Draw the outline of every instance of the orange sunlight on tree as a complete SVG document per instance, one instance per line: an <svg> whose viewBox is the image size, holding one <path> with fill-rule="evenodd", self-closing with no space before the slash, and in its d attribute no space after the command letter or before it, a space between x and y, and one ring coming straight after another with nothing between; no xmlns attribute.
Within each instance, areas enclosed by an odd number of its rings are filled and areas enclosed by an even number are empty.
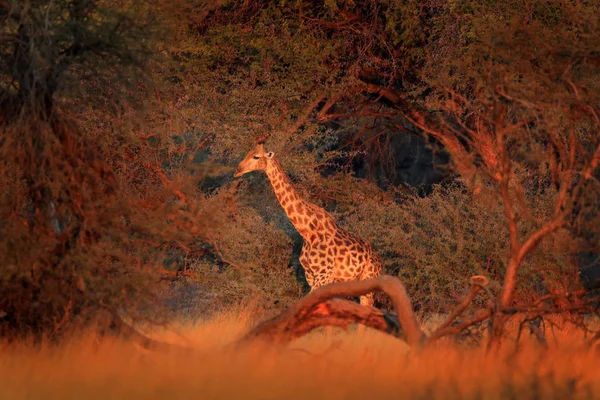
<svg viewBox="0 0 600 400"><path fill-rule="evenodd" d="M363 397L365 393L430 398L569 398L598 396L598 369L590 356L598 350L600 269L600 16L597 1L475 1L443 2L408 0L222 0L210 2L179 0L0 0L0 335L3 344L0 366L8 397L61 397L92 392L120 396L132 393L123 374L131 372L131 387L143 376L157 377L150 390L187 396L207 390L216 397L241 396L230 383L247 383L250 397L280 396ZM180 376L164 375L146 362L182 372ZM89 365L95 373L80 373L68 365ZM481 383L473 383L454 371L465 370ZM31 393L24 389L38 379L42 386ZM269 379L281 379L281 387L267 386ZM108 384L111 379L123 383L123 391ZM238 364L237 369L227 370L224 359Z"/></svg>

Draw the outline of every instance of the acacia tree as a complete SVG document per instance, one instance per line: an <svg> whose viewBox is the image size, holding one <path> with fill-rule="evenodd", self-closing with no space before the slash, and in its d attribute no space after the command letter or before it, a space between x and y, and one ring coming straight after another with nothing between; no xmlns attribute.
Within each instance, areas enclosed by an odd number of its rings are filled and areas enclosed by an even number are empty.
<svg viewBox="0 0 600 400"><path fill-rule="evenodd" d="M478 39L469 46L470 52L462 59L454 59L440 77L428 80L437 93L437 98L429 99L441 112L431 113L399 92L382 87L370 89L392 102L391 113L396 110L411 123L443 145L450 154L456 170L478 193L489 192L497 196L504 210L510 243L507 266L498 298L494 323L495 337L502 335L507 313L530 308L539 311L544 303L541 298L532 305L515 306L514 302L519 282L519 272L525 260L541 242L560 229L567 229L577 236L590 220L597 221L598 193L598 166L600 162L600 120L598 116L599 39L597 35L598 17L588 13L587 5L567 5L556 2L545 8L533 6L524 10L515 4L491 15L477 15L474 21ZM531 210L539 195L551 193L553 206L545 212L533 214ZM500 21L492 27L483 24L493 15Z"/></svg>
<svg viewBox="0 0 600 400"><path fill-rule="evenodd" d="M366 91L378 94L392 104L381 115L398 113L405 119L441 144L451 156L456 171L483 197L486 192L496 195L504 210L510 243L507 265L496 307L499 312L494 320L494 334L499 337L503 331L506 313L528 309L528 305L514 306L515 296L518 289L520 269L526 259L540 243L559 230L566 229L576 236L582 234L581 228L598 219L598 166L600 162L600 129L598 114L599 44L597 15L590 13L589 4L566 5L560 2L550 2L547 7L512 4L495 12L475 13L470 20L474 35L464 56L445 61L447 68L438 70L439 76L434 78L425 70L421 75L434 91L424 104L418 104L399 89L368 84ZM553 205L545 212L531 213L540 194L553 197ZM539 298L531 307L538 310L544 302ZM436 113L431 113L423 105L436 106ZM488 24L491 18L498 20L495 24ZM435 59L433 51L426 56ZM573 249L574 258L578 249Z"/></svg>
<svg viewBox="0 0 600 400"><path fill-rule="evenodd" d="M404 113L412 122L438 137L452 155L457 168L467 177L478 175L486 189L496 193L503 206L510 240L509 260L498 298L498 309L509 311L513 304L518 286L519 271L524 261L542 241L558 230L565 228L575 233L586 220L598 218L594 214L598 204L598 166L600 162L600 120L598 116L599 40L597 34L598 18L589 16L585 7L553 3L549 10L532 8L529 14L508 13L501 28L481 32L480 41L466 61L455 64L463 80L473 82L460 91L443 79L438 80L443 87L440 105L445 112L443 118L429 121ZM554 206L541 215L530 214L538 193L552 193ZM495 334L500 335L504 326L504 314L500 313L494 322Z"/></svg>
<svg viewBox="0 0 600 400"><path fill-rule="evenodd" d="M201 215L201 208L176 202L185 185L174 188L162 169L164 158L183 153L189 142L184 143L175 151L164 156L164 147L158 139L171 134L156 135L153 141L142 134L164 120L133 105L149 105L143 99L156 90L148 78L160 44L155 35L164 31L164 21L157 18L160 2L70 0L52 1L8 1L0 1L0 221L0 333L6 337L54 335L80 323L87 323L104 312L111 314L124 313L135 320L143 318L145 308L158 305L156 290L166 245L170 243L189 243L184 234L192 230L202 239L202 229L191 215ZM164 97L165 108L171 104L171 97ZM151 319L159 319L153 311Z"/></svg>
<svg viewBox="0 0 600 400"><path fill-rule="evenodd" d="M451 155L451 168L472 191L504 211L508 242L497 307L508 312L528 307L514 304L523 265L542 241L559 241L561 237L580 238L585 228L590 236L597 235L597 217L598 131L598 19L594 3L565 4L556 0L542 4L507 2L500 7L494 2L428 3L385 0L374 2L284 2L232 1L199 19L197 26L202 35L228 49L226 57L208 53L204 84L213 87L212 75L230 78L214 91L223 95L223 136L217 142L224 154L233 150L226 131L242 121L249 132L258 128L276 131L274 146L279 149L311 144L329 127L331 134L345 139L353 148L381 159L389 138L400 133L425 134L430 143ZM318 167L341 153L320 152L296 158L295 168L311 189L317 186ZM539 275L557 270L556 265L539 265L534 268ZM572 248L568 263L576 264L577 248ZM496 318L496 333L501 332L504 318ZM255 113L251 99L268 112ZM285 74L294 75L294 85L286 85ZM541 204L540 198L552 199L552 205ZM344 191L336 188L337 200ZM297 49L293 55L286 48Z"/></svg>

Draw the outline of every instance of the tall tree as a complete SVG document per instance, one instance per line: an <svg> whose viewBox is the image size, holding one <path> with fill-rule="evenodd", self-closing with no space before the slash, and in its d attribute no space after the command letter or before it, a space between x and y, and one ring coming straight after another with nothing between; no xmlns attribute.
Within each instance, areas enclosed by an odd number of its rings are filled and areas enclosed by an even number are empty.
<svg viewBox="0 0 600 400"><path fill-rule="evenodd" d="M123 187L117 155L137 148L130 131L119 131L110 124L110 112L106 113L103 130L91 129L92 124L82 125L82 115L90 118L99 110L110 110L115 118L132 107L128 99L143 86L144 70L151 60L149 55L157 52L155 33L161 29L161 21L156 18L158 2L74 0L46 1L0 1L0 187L0 273L1 309L0 331L7 336L31 333L38 335L61 332L72 322L88 321L100 311L125 312L136 318L141 306L156 302L151 289L157 280L151 272L158 263L153 256L157 243L170 231L172 240L178 237L157 194L146 197L146 207L140 207L140 199L128 196ZM109 147L120 142L123 148Z"/></svg>

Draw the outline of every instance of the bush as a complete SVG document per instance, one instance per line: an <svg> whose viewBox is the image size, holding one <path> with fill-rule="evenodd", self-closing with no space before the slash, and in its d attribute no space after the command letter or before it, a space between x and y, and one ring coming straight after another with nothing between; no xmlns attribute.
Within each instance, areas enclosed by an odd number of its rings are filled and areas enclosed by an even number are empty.
<svg viewBox="0 0 600 400"><path fill-rule="evenodd" d="M340 177L350 192L355 189L353 202L346 206L347 211L339 215L348 229L370 240L383 259L386 273L398 276L405 283L416 306L421 312L448 312L453 306L468 290L468 278L473 275L484 275L490 278L492 291L498 291L503 280L506 269L509 251L508 229L502 205L490 192L483 192L475 195L459 182L433 186L432 192L425 196L416 189L405 189L396 193L396 202L390 195L372 188L371 193L358 189L365 184L359 181ZM521 301L529 300L531 295L538 293L549 284L570 289L577 285L576 265L572 263L572 251L578 244L567 229L558 231L542 242L539 247L524 264L522 274L523 284L518 295ZM530 211L536 217L523 222L520 226L524 233L531 231L539 225L538 221L552 212L552 193L542 194L528 198Z"/></svg>
<svg viewBox="0 0 600 400"><path fill-rule="evenodd" d="M0 292L0 335L11 338L31 334L36 338L59 335L67 329L88 323L104 312L123 313L136 320L143 318L140 311L160 305L155 296L164 242L184 243L189 239L179 227L181 216L189 210L173 200L171 189L158 179L144 191L130 190L135 176L155 177L152 170L137 174L136 169L142 162L137 156L160 155L150 146L142 147L131 126L119 125L120 118L131 108L130 95L135 85L143 85L145 74L137 74L146 56L156 50L149 24L155 21L148 3L83 1L27 2L12 1L0 3L3 39L0 43L0 161ZM92 119L99 113L104 118Z"/></svg>

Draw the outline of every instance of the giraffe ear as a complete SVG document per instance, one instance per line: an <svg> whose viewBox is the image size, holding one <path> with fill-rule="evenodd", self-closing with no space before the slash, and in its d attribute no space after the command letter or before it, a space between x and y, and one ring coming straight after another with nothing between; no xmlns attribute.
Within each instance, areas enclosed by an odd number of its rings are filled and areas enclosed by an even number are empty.
<svg viewBox="0 0 600 400"><path fill-rule="evenodd" d="M271 159L274 157L274 152L269 152L266 154L266 158Z"/></svg>

